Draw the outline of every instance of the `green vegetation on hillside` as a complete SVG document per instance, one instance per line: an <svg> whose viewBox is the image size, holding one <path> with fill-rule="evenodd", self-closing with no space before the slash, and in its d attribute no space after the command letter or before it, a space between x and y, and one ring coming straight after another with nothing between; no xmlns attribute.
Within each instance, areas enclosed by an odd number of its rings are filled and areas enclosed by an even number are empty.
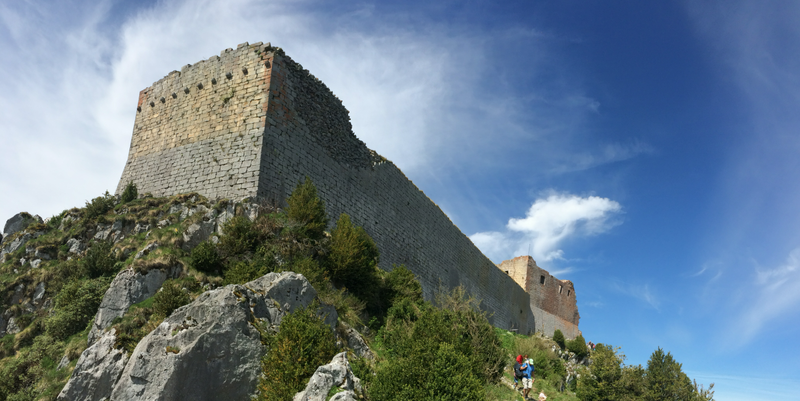
<svg viewBox="0 0 800 401"><path fill-rule="evenodd" d="M517 354L530 355L537 370L532 397L544 390L550 401L647 399L711 400L713 393L690 381L670 354L657 350L647 367L622 365L624 357L608 346L601 345L591 354L581 337L566 342L558 330L553 341L540 335L524 336L491 327L477 300L468 296L463 288L439 289L433 302L424 300L421 285L406 266L395 266L388 272L377 267L380 255L373 239L346 214L340 215L332 227L312 182L306 179L291 193L286 211L263 204L255 217L242 206L223 201L212 204L196 193L163 198L139 194L131 182L119 200L107 193L86 203L85 207L65 211L44 224L33 224L25 231L35 238L0 261L1 308L13 318L20 331L0 338L0 400L53 400L67 381L79 355L87 346L87 337L93 317L114 275L127 267L143 273L154 268L183 267L182 277L165 281L160 292L134 306L111 324L117 333L116 347L131 353L141 339L179 307L190 302L202 292L226 284L242 284L272 272L293 271L304 275L317 291L321 302L335 307L341 321L362 333L377 357L367 360L349 353L350 365L363 384L362 400L479 400L522 399L511 387L513 359ZM304 387L318 366L326 364L338 350L333 332L320 319L317 305L288 314L275 334L260 326L267 353L262 361L261 399L289 399ZM210 211L228 217L220 232L192 249L184 249L184 233L193 223L202 224ZM37 308L23 303L41 285L45 289ZM110 238L109 231L113 225L127 227L125 236ZM590 368L567 361L575 356L592 358ZM45 254L38 269L30 266L31 253ZM65 368L56 368L64 356L70 361ZM85 247L76 251L75 239Z"/></svg>

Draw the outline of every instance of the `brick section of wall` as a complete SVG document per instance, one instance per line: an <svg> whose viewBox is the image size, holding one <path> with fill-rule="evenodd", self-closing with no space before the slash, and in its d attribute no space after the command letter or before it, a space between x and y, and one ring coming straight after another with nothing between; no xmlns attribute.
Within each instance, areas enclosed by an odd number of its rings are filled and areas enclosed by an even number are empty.
<svg viewBox="0 0 800 401"><path fill-rule="evenodd" d="M166 195L195 191L211 198L223 197L238 198L252 196L282 204L299 181L308 175L315 183L333 224L341 213L347 213L373 237L381 252L380 267L389 271L394 264L405 264L420 279L426 299L432 299L440 284L447 288L463 285L468 292L481 299L492 323L499 327L531 334L535 326L529 295L479 251L448 217L393 164L369 149L353 134L348 112L338 98L320 81L278 49L265 45L245 45L234 51L224 51L221 56L169 75L143 92L142 111L137 114L129 159L117 190L121 192L129 180L136 182L141 192ZM226 94L232 88L236 94L227 105L210 95L200 101L189 97L172 99L183 103L172 108L150 107L149 102L182 87L193 82L192 95L221 84L215 96ZM233 72L232 82L223 82L226 72ZM204 89L196 90L196 83L202 76ZM242 77L241 66L248 68L249 74ZM215 75L218 84L209 83ZM202 113L198 118L190 113Z"/></svg>
<svg viewBox="0 0 800 401"><path fill-rule="evenodd" d="M533 258L529 256L521 256L503 262L498 266L501 271L505 272L521 287L530 295L530 307L535 317L535 330L551 336L556 329L560 329L567 338L573 338L580 334L578 327L580 317L577 306L574 285L570 280L559 280L537 265Z"/></svg>

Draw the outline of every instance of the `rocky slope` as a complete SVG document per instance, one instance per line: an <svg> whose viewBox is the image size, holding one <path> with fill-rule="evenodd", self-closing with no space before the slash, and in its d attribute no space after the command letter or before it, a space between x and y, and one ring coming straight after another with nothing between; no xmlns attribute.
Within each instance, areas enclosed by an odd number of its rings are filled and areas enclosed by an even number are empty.
<svg viewBox="0 0 800 401"><path fill-rule="evenodd" d="M219 242L225 224L236 215L254 220L261 206L246 202L220 202L213 204L196 194L167 198L145 198L126 204L111 196L97 198L82 209L72 209L47 220L22 212L7 221L0 244L0 287L3 291L0 306L0 366L7 377L0 378L0 400L25 393L37 399L88 400L250 399L256 392L264 353L263 334L277 331L284 316L296 309L318 304L326 324L337 333L342 352L350 349L358 355L372 355L366 343L356 330L338 321L336 309L321 301L316 290L303 275L291 272L271 273L246 283L221 286L223 278L191 269L188 263L191 250L203 241ZM191 302L172 311L162 320L147 316L134 327L147 333L140 338L119 328L130 328L145 304L152 303L167 282L174 282ZM346 390L336 400L354 394L356 382L344 353L337 356L319 380L300 399L318 399L322 388L341 385ZM101 289L93 310L84 318L86 303L78 310L70 309L69 286L77 287L74 297L83 299L88 287ZM101 243L109 245L111 262L92 262L91 249ZM62 321L87 325L58 331ZM95 216L91 204L105 202ZM93 272L94 263L105 266L106 271Z"/></svg>

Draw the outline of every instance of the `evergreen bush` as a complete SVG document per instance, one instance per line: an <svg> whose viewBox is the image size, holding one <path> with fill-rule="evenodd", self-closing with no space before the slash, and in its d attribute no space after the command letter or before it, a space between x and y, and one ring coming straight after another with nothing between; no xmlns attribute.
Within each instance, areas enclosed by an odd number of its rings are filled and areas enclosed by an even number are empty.
<svg viewBox="0 0 800 401"><path fill-rule="evenodd" d="M191 299L187 293L183 291L182 286L178 281L170 279L165 281L162 285L162 288L155 294L152 306L154 313L158 314L159 316L166 317L170 316L173 311L178 308L189 303Z"/></svg>
<svg viewBox="0 0 800 401"><path fill-rule="evenodd" d="M574 340L570 340L566 342L566 346L569 351L575 353L578 358L583 358L589 355L589 351L585 341L582 335L578 335Z"/></svg>
<svg viewBox="0 0 800 401"><path fill-rule="evenodd" d="M436 308L429 303L416 304L409 299L402 299L389 309L386 323L377 336L389 358L417 358L416 354L428 354L418 357L425 361L432 361L436 358L431 354L437 352L439 344L446 343L453 345L455 351L468 358L470 372L483 383L492 383L498 381L505 365L506 354L494 329L488 322L484 314L474 309L471 300L463 298L463 291L455 290L447 296L453 299L445 303L449 309Z"/></svg>
<svg viewBox="0 0 800 401"><path fill-rule="evenodd" d="M408 299L414 302L422 302L423 298L421 285L412 272L406 266L402 264L398 266L393 266L393 269L385 276L384 280L386 289L383 292L387 298L387 304L391 305L402 299Z"/></svg>
<svg viewBox="0 0 800 401"><path fill-rule="evenodd" d="M191 250L189 266L201 272L213 274L218 271L222 271L222 262L216 247L216 245L209 241L204 241Z"/></svg>
<svg viewBox="0 0 800 401"><path fill-rule="evenodd" d="M90 278L95 278L108 275L113 275L117 273L119 269L117 268L115 258L112 252L112 242L100 241L94 243L87 251L84 259L83 260L84 267Z"/></svg>
<svg viewBox="0 0 800 401"><path fill-rule="evenodd" d="M647 391L644 399L648 401L673 400L692 400L694 395L694 388L691 381L688 377L682 370L682 365L675 360L669 352L665 352L659 347L651 356L648 361L645 375L647 382Z"/></svg>
<svg viewBox="0 0 800 401"><path fill-rule="evenodd" d="M235 216L225 223L223 227L223 234L220 238L218 249L224 258L231 258L248 254L255 251L259 241L258 234L252 227L252 223L247 217L241 216Z"/></svg>
<svg viewBox="0 0 800 401"><path fill-rule="evenodd" d="M295 393L302 390L305 386L308 380L319 366L329 363L336 352L335 340L333 332L324 322L318 314L318 305L311 304L308 308L299 308L283 318L278 332L271 337L267 332L261 337L267 348L266 356L262 360L262 376L258 387L260 391L259 400L280 401L291 400Z"/></svg>
<svg viewBox="0 0 800 401"><path fill-rule="evenodd" d="M300 182L295 188L292 193L287 199L288 206L286 210L288 218L297 222L303 225L305 234L308 238L317 240L322 238L328 223L324 202L318 196L316 188L310 179L306 177L304 182Z"/></svg>
<svg viewBox="0 0 800 401"><path fill-rule="evenodd" d="M93 279L72 281L63 286L55 298L55 308L52 316L48 318L45 324L46 333L54 338L62 340L83 330L95 315L110 282L106 276Z"/></svg>
<svg viewBox="0 0 800 401"><path fill-rule="evenodd" d="M229 268L225 270L223 285L234 284L243 284L258 278L273 271L275 267L262 259L261 260L247 261L238 261L232 264Z"/></svg>
<svg viewBox="0 0 800 401"><path fill-rule="evenodd" d="M565 342L565 338L561 330L560 329L556 329L553 335L553 340L559 347L562 351L564 350L566 346Z"/></svg>
<svg viewBox="0 0 800 401"><path fill-rule="evenodd" d="M121 203L127 203L137 199L138 195L138 190L136 184L131 181L126 185L121 195Z"/></svg>
<svg viewBox="0 0 800 401"><path fill-rule="evenodd" d="M378 280L376 267L378 262L379 252L376 244L363 228L352 224L349 215L342 213L331 233L330 249L325 263L331 279L335 284L343 286L357 295L363 295L375 289Z"/></svg>
<svg viewBox="0 0 800 401"><path fill-rule="evenodd" d="M85 214L86 219L92 219L100 216L105 214L115 206L115 198L110 194L106 191L104 195L95 198L91 200L91 202L86 201Z"/></svg>
<svg viewBox="0 0 800 401"><path fill-rule="evenodd" d="M473 362L469 356L458 350L452 344L446 343L431 344L432 352L417 352L382 365L377 372L377 376L369 390L370 399L391 401L396 400L433 400L446 401L479 400L485 399L485 393L484 384L480 377L474 374L471 366Z"/></svg>

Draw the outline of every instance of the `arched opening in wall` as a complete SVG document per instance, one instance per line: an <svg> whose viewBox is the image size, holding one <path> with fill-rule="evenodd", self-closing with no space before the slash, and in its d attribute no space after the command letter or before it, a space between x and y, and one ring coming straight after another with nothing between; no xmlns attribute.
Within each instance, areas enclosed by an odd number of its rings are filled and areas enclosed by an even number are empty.
<svg viewBox="0 0 800 401"><path fill-rule="evenodd" d="M560 295L562 292L563 286L561 285L559 285L558 292Z"/></svg>
<svg viewBox="0 0 800 401"><path fill-rule="evenodd" d="M571 294L571 290L568 290L567 296L569 297Z"/></svg>
<svg viewBox="0 0 800 401"><path fill-rule="evenodd" d="M542 284L542 286L545 282L545 277L546 276L542 275L540 277L540 284Z"/></svg>
<svg viewBox="0 0 800 401"><path fill-rule="evenodd" d="M509 275L509 271L507 270L504 272L508 275Z"/></svg>

